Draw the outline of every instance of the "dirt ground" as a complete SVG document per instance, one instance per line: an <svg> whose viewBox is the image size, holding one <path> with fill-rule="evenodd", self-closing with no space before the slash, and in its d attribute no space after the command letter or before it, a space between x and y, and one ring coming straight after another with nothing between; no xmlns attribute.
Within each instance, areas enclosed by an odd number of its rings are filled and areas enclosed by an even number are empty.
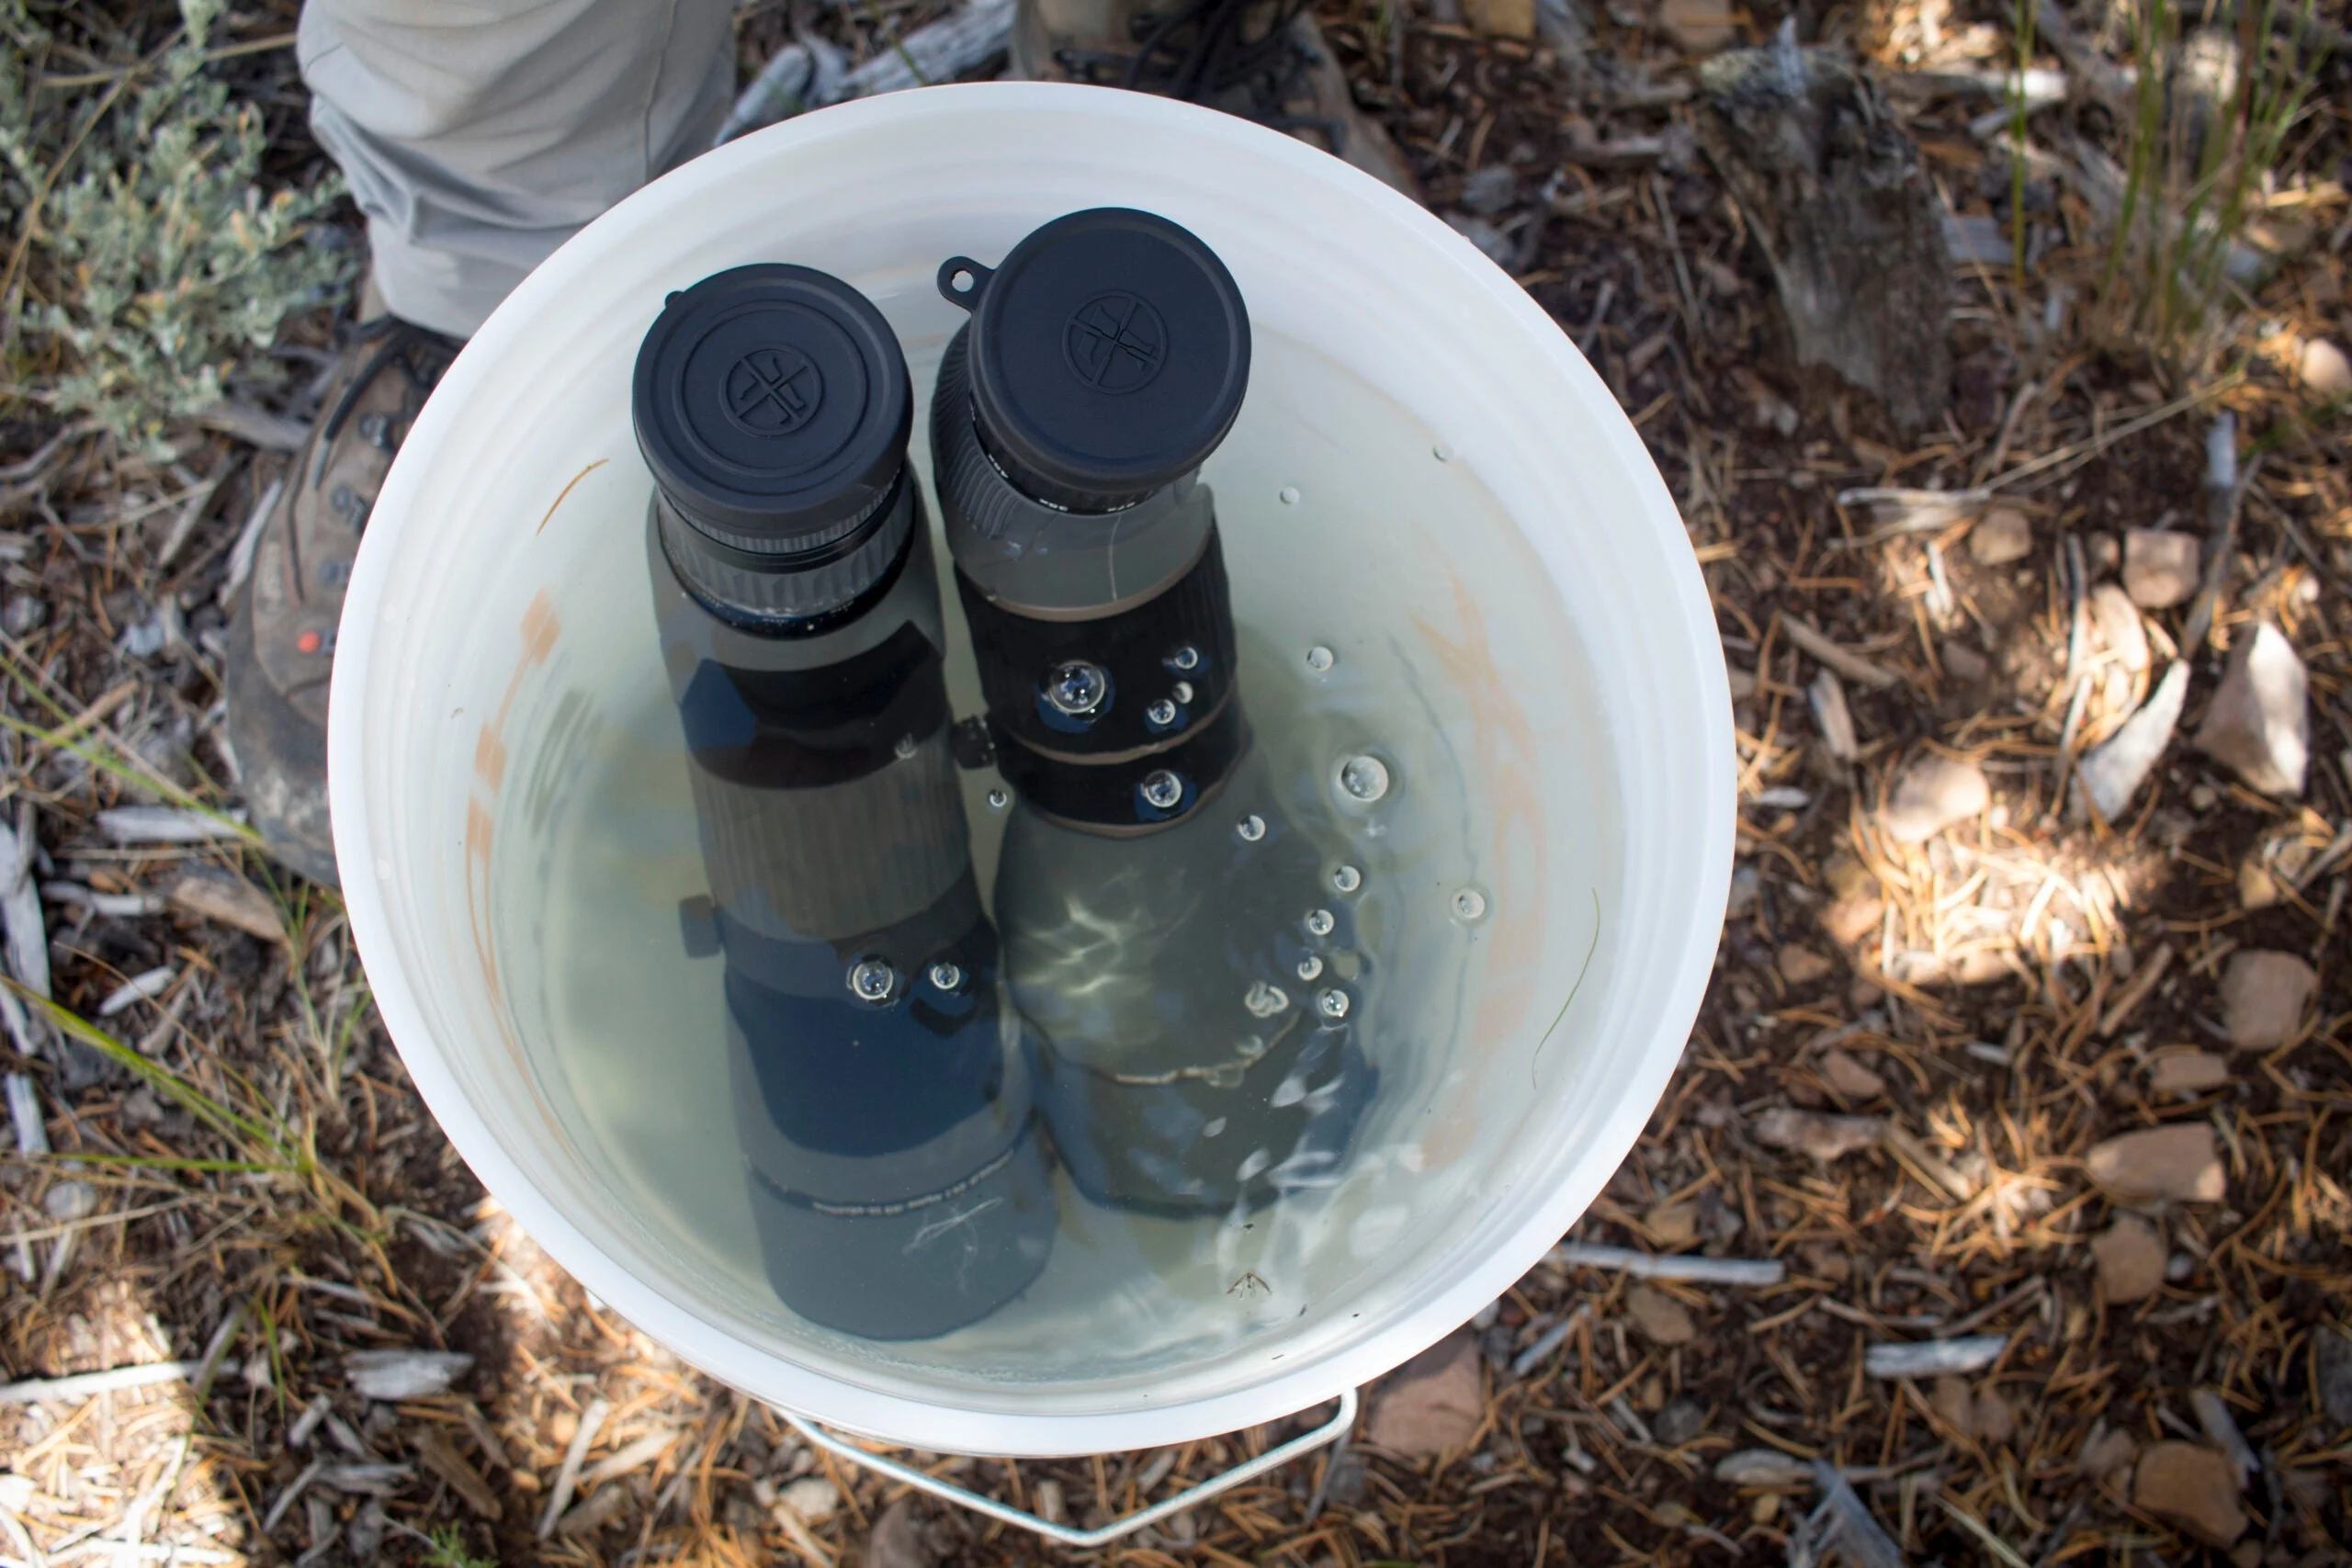
<svg viewBox="0 0 2352 1568"><path fill-rule="evenodd" d="M1733 674L1742 796L1731 919L1682 1066L1639 1145L1567 1243L1782 1265L1774 1284L1636 1278L1562 1248L1429 1359L1372 1388L1353 1438L1095 1553L1121 1568L1816 1562L1816 1457L1837 1469L1904 1559L1924 1562L2317 1564L2352 1560L2352 497L2346 397L2312 381L2311 342L2352 345L2352 69L2339 5L2321 7L2316 84L2260 208L2274 261L2193 361L2118 325L2099 222L2064 179L2036 171L2023 189L2033 260L1957 265L1950 413L1909 434L1827 371L1799 367L1750 223L1694 139L1697 58L1771 35L1781 12L1615 0L1530 38L1509 5L1324 3L1317 14L1359 98L1401 146L1430 205L1505 264L1597 367L1656 455L1702 562ZM234 807L218 735L225 598L242 531L287 461L270 444L191 430L176 464L145 465L18 400L0 420L6 795L46 924L55 1000L6 1054L51 1150L10 1156L0 1186L0 1361L17 1381L185 1359L170 1382L0 1405L0 1557L13 1562L246 1562L1005 1563L1066 1555L813 1451L774 1415L695 1374L582 1292L488 1199L426 1113L375 1016L335 898L282 878L230 827L182 844L121 843L97 814L120 806ZM1858 51L1961 220L2006 220L2014 195L1996 110L2015 12L1909 0L1889 11L1802 11L1800 34ZM1102 1522L1312 1423L1302 1420L1172 1450L1043 1462L915 1456L935 1474L1086 1524ZM2195 743L2230 661L2271 627L2308 673L2309 767L2301 795L2268 794ZM2177 738L2112 825L2069 805L2081 761L2152 701L2176 656L2189 683ZM2132 529L2206 530L2226 515L2207 600L2140 607L2114 591ZM742 22L747 60L815 24L861 57L936 7L762 6ZM280 173L314 166L290 50L277 44L224 66L266 114ZM271 413L300 422L333 321L295 322ZM2125 128L2045 50L2077 83L2043 122L2120 148ZM2207 440L2231 415L2243 483L2209 503ZM1935 759L1962 809L1924 835L1905 830ZM1882 1372L1888 1348L1939 1345L1964 1371ZM292 25L284 4L232 17L234 38L266 41ZM462 1362L368 1361L396 1351L458 1352Z"/></svg>

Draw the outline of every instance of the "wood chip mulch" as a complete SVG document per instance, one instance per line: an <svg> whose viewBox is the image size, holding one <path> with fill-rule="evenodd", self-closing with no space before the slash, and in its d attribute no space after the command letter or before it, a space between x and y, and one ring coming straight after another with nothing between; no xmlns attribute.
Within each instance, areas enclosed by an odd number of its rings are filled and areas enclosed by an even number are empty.
<svg viewBox="0 0 2352 1568"><path fill-rule="evenodd" d="M1577 342L1648 442L1690 528L1732 664L1743 795L1731 919L1682 1066L1635 1151L1562 1246L1448 1344L1372 1388L1353 1438L1091 1554L1122 1568L1873 1561L1863 1525L1825 1537L1831 1480L1906 1562L2321 1565L2352 1558L2352 423L2297 380L2310 341L2352 344L2351 58L2327 55L2264 216L2290 236L2216 355L2191 367L2113 331L2093 213L2056 175L2028 183L2033 265L1961 268L1949 416L1900 436L1868 398L1791 362L1768 271L1691 134L1691 43L1761 40L1781 17L1682 4L1571 8L1576 49L1505 6L1326 4L1319 18L1359 96L1404 150L1430 205L1506 265ZM17 1381L187 1361L171 1379L0 1405L0 1557L11 1562L995 1564L1069 1555L813 1450L779 1417L685 1369L565 1278L481 1190L425 1112L375 1017L335 900L281 879L214 809L234 803L217 743L225 601L240 533L286 459L226 434L192 434L176 463L150 468L20 404L0 420L1 819L44 915L58 1017L30 1013L5 1066L27 1076L40 1140L0 1173L0 1359ZM2013 52L2010 9L1901 4L1866 27L1841 9L1803 23L1867 53L1958 219L2007 221L2007 144L1978 129ZM1108 1520L1312 1425L1316 1415L1168 1451L1032 1462L917 1454L933 1473L1085 1526ZM2232 649L2275 626L2309 672L2310 765L2301 797L2267 795L2193 744ZM2133 528L2208 529L2206 441L2226 413L2246 473L2209 601L2100 620ZM2145 705L2175 657L2191 671L2177 736L2118 821L2086 818L2069 794L2081 761ZM752 59L809 21L857 53L938 9L761 6L741 26ZM2256 1038L2229 977L2260 953L2309 966L2309 1000ZM1924 837L1897 829L1928 759L1983 781L1968 810ZM288 160L310 156L285 54L243 64ZM180 812L200 841L119 843L97 813L139 803ZM2047 115L2116 145L2108 111L2082 94ZM1770 1283L1691 1279L1692 1263L1777 1264ZM286 358L315 367L325 322L300 323ZM119 1043L103 1061L70 1020ZM305 419L301 376L275 412Z"/></svg>

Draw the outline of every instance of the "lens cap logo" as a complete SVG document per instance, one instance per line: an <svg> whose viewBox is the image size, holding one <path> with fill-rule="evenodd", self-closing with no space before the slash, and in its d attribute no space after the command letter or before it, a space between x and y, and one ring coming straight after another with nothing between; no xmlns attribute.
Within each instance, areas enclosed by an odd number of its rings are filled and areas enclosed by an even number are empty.
<svg viewBox="0 0 2352 1568"><path fill-rule="evenodd" d="M1114 290L1098 295L1080 307L1070 318L1064 335L1068 364L1082 383L1096 390L1112 394L1132 393L1149 384L1161 372L1166 357L1166 331L1160 316L1151 305L1130 293Z"/></svg>
<svg viewBox="0 0 2352 1568"><path fill-rule="evenodd" d="M804 426L818 412L823 399L823 381L814 363L797 349L782 345L753 350L738 361L728 375L725 406L735 422L756 435L787 434Z"/></svg>

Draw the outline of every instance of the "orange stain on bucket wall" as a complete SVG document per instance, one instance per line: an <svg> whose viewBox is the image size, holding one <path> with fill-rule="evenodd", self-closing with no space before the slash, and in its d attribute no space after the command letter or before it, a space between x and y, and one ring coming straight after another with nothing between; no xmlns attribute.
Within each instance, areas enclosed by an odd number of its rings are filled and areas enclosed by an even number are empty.
<svg viewBox="0 0 2352 1568"><path fill-rule="evenodd" d="M1496 1063L1476 1046L1503 1037L1523 1022L1534 999L1547 920L1547 844L1545 825L1534 787L1540 776L1536 746L1525 712L1512 697L1510 682L1492 656L1482 610L1459 576L1447 570L1461 635L1452 638L1416 615L1415 627L1452 677L1473 722L1478 770L1493 792L1494 829L1485 862L1491 869L1491 914L1480 929L1488 956L1471 1031L1473 1072L1490 1070ZM1422 1142L1424 1156L1440 1164L1456 1158L1492 1130L1465 1116L1432 1127Z"/></svg>
<svg viewBox="0 0 2352 1568"><path fill-rule="evenodd" d="M530 672L547 661L560 634L561 623L553 611L548 592L543 589L533 598L519 625L520 648L497 709L481 728L475 749L475 790L469 797L465 835L467 892L472 940L484 981L505 1032L504 1007L489 920L489 875L494 828L493 807L505 774L507 752L503 731L517 694Z"/></svg>

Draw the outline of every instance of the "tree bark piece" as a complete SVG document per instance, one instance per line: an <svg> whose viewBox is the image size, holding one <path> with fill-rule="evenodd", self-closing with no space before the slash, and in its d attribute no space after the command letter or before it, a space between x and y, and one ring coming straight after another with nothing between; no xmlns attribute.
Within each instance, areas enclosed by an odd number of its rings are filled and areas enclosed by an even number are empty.
<svg viewBox="0 0 2352 1568"><path fill-rule="evenodd" d="M1787 32L1770 48L1725 52L1701 66L1700 140L1740 205L1775 278L1800 363L1827 366L1851 383L1881 397L1898 427L1915 431L1938 420L1949 400L1951 367L1946 332L1952 298L1950 257L1938 198L1921 166L1918 149L1864 76L1828 51L1798 48Z"/></svg>

